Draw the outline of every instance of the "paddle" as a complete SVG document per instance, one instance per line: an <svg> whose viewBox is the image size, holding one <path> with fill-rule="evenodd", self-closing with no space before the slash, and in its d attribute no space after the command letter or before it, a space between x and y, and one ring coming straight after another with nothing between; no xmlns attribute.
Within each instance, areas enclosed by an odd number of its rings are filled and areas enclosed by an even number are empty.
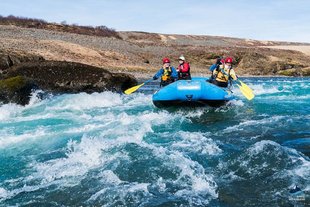
<svg viewBox="0 0 310 207"><path fill-rule="evenodd" d="M128 95L134 92L140 88L140 87L149 82L153 80L154 79L150 79L141 84L130 88L124 91L124 93Z"/></svg>
<svg viewBox="0 0 310 207"><path fill-rule="evenodd" d="M241 84L237 84L237 85L242 93L248 100L252 100L255 96L251 88L248 86L243 82L238 79L234 81L236 81L237 82ZM221 68L222 73L223 73L229 77L229 75L222 69Z"/></svg>
<svg viewBox="0 0 310 207"><path fill-rule="evenodd" d="M248 100L252 100L255 96L251 88L248 86L243 82L237 79L236 82L238 82L237 85L242 93Z"/></svg>

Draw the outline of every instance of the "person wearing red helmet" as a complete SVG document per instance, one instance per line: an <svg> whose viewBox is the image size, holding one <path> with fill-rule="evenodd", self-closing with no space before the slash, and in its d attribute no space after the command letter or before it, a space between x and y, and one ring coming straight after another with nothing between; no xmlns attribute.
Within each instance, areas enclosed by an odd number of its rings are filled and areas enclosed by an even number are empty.
<svg viewBox="0 0 310 207"><path fill-rule="evenodd" d="M236 80L238 79L233 68L232 67L233 63L233 59L232 57L228 57L224 59L219 58L217 59L215 64L213 64L210 68L211 73L212 71L212 75L209 81L210 82L218 86L223 87L228 87L228 83L231 79Z"/></svg>
<svg viewBox="0 0 310 207"><path fill-rule="evenodd" d="M168 58L164 58L163 61L163 67L154 75L153 80L155 80L159 78L161 78L161 81L160 86L165 86L175 81L178 77L178 75L176 69L174 67L170 66L170 60Z"/></svg>
<svg viewBox="0 0 310 207"><path fill-rule="evenodd" d="M185 61L185 58L182 54L179 58L179 65L177 69L178 75L179 80L191 80L190 70L190 66L188 62Z"/></svg>

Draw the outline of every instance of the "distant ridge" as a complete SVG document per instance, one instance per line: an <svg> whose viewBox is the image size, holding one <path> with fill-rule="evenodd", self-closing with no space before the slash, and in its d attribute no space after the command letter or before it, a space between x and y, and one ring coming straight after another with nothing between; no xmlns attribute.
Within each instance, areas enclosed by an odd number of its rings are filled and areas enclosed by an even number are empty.
<svg viewBox="0 0 310 207"><path fill-rule="evenodd" d="M74 24L69 25L64 21L60 24L54 23L50 23L44 20L39 19L22 17L18 17L11 15L4 17L0 15L0 24L3 25L12 25L20 27L29 28L44 29L53 31L64 32L80 34L87 35L97 36L110 37L114 37L119 39L121 38L115 30L107 27L105 26L99 26L95 27L89 26L81 26Z"/></svg>

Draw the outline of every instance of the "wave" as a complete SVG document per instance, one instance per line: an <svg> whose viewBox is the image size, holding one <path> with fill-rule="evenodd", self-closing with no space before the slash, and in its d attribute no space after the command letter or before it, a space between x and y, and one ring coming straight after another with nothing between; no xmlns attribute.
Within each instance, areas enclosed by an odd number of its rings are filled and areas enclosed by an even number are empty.
<svg viewBox="0 0 310 207"><path fill-rule="evenodd" d="M284 116L271 116L273 117L269 117L258 120L247 120L243 121L240 123L236 125L227 127L222 131L225 133L230 133L236 131L244 130L246 127L257 126L265 126L269 124L269 125L273 125L281 120L283 120L288 117Z"/></svg>
<svg viewBox="0 0 310 207"><path fill-rule="evenodd" d="M27 140L32 140L46 136L48 134L46 130L43 128L38 127L35 131L29 130L30 131L26 131L21 134L17 134L10 132L7 130L1 130L0 133L0 148L4 148L9 146L10 145L14 144Z"/></svg>
<svg viewBox="0 0 310 207"><path fill-rule="evenodd" d="M41 90L37 90L37 91L32 92L31 97L29 101L28 105L24 106L24 107L20 105L14 104L11 103L7 104L0 105L0 121L3 121L18 117L23 111L32 107L39 103L40 103L41 99L40 100L39 94L43 92Z"/></svg>
<svg viewBox="0 0 310 207"><path fill-rule="evenodd" d="M84 93L56 95L43 100L34 97L33 101L25 107L9 104L0 106L0 150L7 163L12 162L7 171L2 171L3 179L0 183L0 205L12 205L16 202L20 205L85 205L114 206L118 205L155 206L165 205L204 206L222 203L229 206L258 205L264 201L267 206L272 206L280 202L286 202L289 195L289 189L296 185L303 191L309 190L309 158L299 151L292 149L289 140L296 137L307 138L307 121L310 116L302 114L295 108L300 106L294 102L287 102L276 99L270 103L270 97L292 96L290 86L281 88L277 85L271 87L250 82L249 86L258 91L253 102L242 99L231 101L228 105L218 108L209 107L192 109L158 109L152 104L151 95L138 93L127 96L110 92L88 94ZM15 153L22 158L23 165L16 164ZM287 112L280 111L286 107L292 111ZM303 100L307 101L307 94L302 94ZM270 109L275 103L281 106ZM289 134L289 138L281 135ZM251 194L252 188L256 195ZM62 199L56 199L60 194ZM242 203L248 199L249 203Z"/></svg>
<svg viewBox="0 0 310 207"><path fill-rule="evenodd" d="M165 137L159 132L161 127L167 125L172 127L188 120L184 115L188 114L191 118L193 114L189 112L177 112L172 114L167 111L153 111L153 109L131 114L126 107L112 111L108 108L98 108L101 113L91 116L92 111L86 112L83 119L79 120L80 126L75 124L71 127L70 125L63 131L54 132L50 127L49 131L39 129L35 133L12 137L5 136L12 141L5 144L12 144L14 140L19 141L36 137L45 137L48 133L50 138L55 137L72 136L72 134L79 133L83 135L80 141L72 139L67 143L65 157L40 162L36 161L28 165L34 172L23 179L24 185L29 187L14 188L13 190L4 189L6 193L5 200L13 198L23 192L32 192L40 189L45 190L51 186L57 185L62 188L75 186L82 182L89 173L95 170L99 170L98 176L108 175L111 178L104 178L107 183L112 182L118 185L104 189L99 189L86 200L90 201L100 199L99 196L112 191L121 191L125 197L134 193L143 191L145 193L144 198L148 197L150 188L154 191L169 193L171 187L163 187L171 185L178 189L173 195L177 198L181 198L195 203L196 202L208 203L210 199L217 196L216 190L217 186L213 179L212 175L205 172L203 166L187 157L186 153L201 153L205 155L218 155L221 151L218 146L209 138L207 134L197 133L180 132L171 137L171 133L167 133L171 142L176 142L171 145L166 147L149 142L149 140L145 138L152 134ZM165 171L170 171L175 178L156 177L156 179L149 182L125 181L113 170L106 167L112 164L116 167L122 162L126 162L129 167L133 156L128 154L128 150L114 151L120 148L125 148L133 143L143 149L142 155L151 149L153 159L160 163L156 167L158 171L162 170L162 167L166 167ZM54 115L62 117L64 112L68 117L68 112L58 111L67 109L55 107L54 109L48 108L48 111ZM75 117L74 113L82 108L76 107L69 118ZM144 97L137 96L138 101L145 100ZM202 112L198 112L194 116L200 116ZM134 104L133 100L125 100L130 102ZM41 183L36 185L30 183ZM84 103L80 106L84 107Z"/></svg>
<svg viewBox="0 0 310 207"><path fill-rule="evenodd" d="M24 108L16 104L5 104L0 107L0 121L3 121L15 116L17 116L22 110Z"/></svg>
<svg viewBox="0 0 310 207"><path fill-rule="evenodd" d="M268 205L275 205L280 199L284 203L289 204L290 192L293 186L297 186L304 192L306 192L310 185L309 181L310 177L309 169L310 165L310 161L297 151L280 145L275 142L268 140L264 140L257 142L244 151L237 155L232 159L219 165L219 170L221 173L221 178L227 187L225 187L219 196L227 197L225 196L227 195L239 197L240 200L234 203L236 205L245 205L247 202ZM243 191L242 188L246 188L246 186L255 186L255 189L262 192L268 192L253 195L251 191ZM238 189L231 189L232 186L239 186Z"/></svg>

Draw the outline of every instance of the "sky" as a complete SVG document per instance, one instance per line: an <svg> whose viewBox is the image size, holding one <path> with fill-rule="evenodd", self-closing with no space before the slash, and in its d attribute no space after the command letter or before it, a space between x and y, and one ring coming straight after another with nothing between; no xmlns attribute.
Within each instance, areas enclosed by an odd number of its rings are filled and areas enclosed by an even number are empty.
<svg viewBox="0 0 310 207"><path fill-rule="evenodd" d="M65 21L69 24L88 25L95 26L104 25L119 31L140 31L173 34L211 35L263 40L289 41L300 42L306 42L310 43L310 0L197 0L33 0L29 1L21 0L0 0L0 15L5 16L10 15L42 19L51 22L59 23Z"/></svg>

